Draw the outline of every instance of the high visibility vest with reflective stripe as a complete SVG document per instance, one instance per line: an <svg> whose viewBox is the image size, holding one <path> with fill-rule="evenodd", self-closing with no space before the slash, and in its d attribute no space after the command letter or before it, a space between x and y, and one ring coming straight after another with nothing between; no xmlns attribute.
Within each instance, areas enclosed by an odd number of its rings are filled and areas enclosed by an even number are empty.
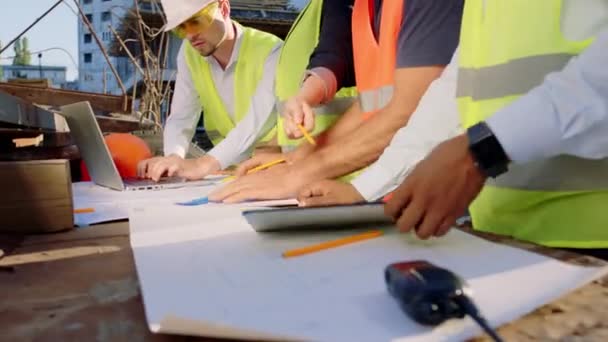
<svg viewBox="0 0 608 342"><path fill-rule="evenodd" d="M275 87L275 94L277 98L277 142L285 150L293 149L304 141L303 139L290 139L286 134L284 128L284 120L281 114L286 100L293 96L298 92L311 55L318 43L323 0L311 0L308 4L300 13L290 30L283 46L278 65ZM326 104L312 109L315 113L315 128L311 135L317 135L330 127L354 102L356 98L356 88L343 88L338 91L333 100Z"/></svg>
<svg viewBox="0 0 608 342"><path fill-rule="evenodd" d="M560 23L562 12L562 0L466 0L459 46L458 107L464 127L468 127L486 118L543 82L544 77L550 72L562 69L569 60L580 53L593 41L593 37L580 41L566 40L561 32ZM593 161L568 156L567 155L522 165L511 165L509 172L489 181L469 209L476 229L507 235L548 246L580 248L608 248L608 190L608 164L607 160ZM529 115L543 115L543 113L529 113ZM580 6L586 6L586 2L581 2Z"/></svg>
<svg viewBox="0 0 608 342"><path fill-rule="evenodd" d="M374 0L356 0L353 9L352 25L354 61L357 87L359 94L360 105L364 113L365 120L386 106L391 100L394 89L394 79L397 51L397 42L402 23L404 1L400 0L390 1L383 1L382 8L379 39L376 39L373 28Z"/></svg>
<svg viewBox="0 0 608 342"><path fill-rule="evenodd" d="M267 58L280 39L274 35L254 29L241 26L243 36L236 63L234 86L234 120L229 115L212 78L210 66L206 60L197 50L193 48L189 41L184 40L186 61L195 87L198 93L203 110L205 130L213 144L217 146L235 126L246 115L251 103L251 99L264 72L264 65ZM274 129L259 141L264 142L269 140L277 133Z"/></svg>

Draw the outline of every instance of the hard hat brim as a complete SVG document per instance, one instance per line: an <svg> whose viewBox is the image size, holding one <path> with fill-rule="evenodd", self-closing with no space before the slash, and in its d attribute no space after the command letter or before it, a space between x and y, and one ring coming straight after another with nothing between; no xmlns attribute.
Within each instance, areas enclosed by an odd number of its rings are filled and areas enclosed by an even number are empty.
<svg viewBox="0 0 608 342"><path fill-rule="evenodd" d="M167 20L167 23L163 26L162 30L165 32L170 31L177 27L179 25L187 20L192 16L200 11L214 1L212 0L202 2L200 6L192 7L187 11L184 12L180 15Z"/></svg>

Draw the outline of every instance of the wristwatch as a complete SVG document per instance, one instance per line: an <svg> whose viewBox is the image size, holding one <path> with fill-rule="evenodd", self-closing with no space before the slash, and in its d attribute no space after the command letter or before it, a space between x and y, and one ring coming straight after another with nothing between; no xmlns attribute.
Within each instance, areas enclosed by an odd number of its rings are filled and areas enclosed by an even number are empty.
<svg viewBox="0 0 608 342"><path fill-rule="evenodd" d="M477 166L482 173L488 177L494 178L508 171L509 158L506 154L500 143L488 125L482 121L468 128L466 133L469 141L469 149Z"/></svg>

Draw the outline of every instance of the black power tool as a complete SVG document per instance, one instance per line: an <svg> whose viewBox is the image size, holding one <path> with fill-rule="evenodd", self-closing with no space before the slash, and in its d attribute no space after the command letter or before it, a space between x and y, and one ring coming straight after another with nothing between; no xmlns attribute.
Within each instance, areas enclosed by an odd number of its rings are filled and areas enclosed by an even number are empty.
<svg viewBox="0 0 608 342"><path fill-rule="evenodd" d="M389 293L398 300L403 311L412 319L422 325L436 326L449 319L456 318L462 318L467 315L474 319L494 341L503 341L490 326L469 297L471 292L467 285L459 276L448 270L436 266L426 261L412 261L389 264L385 270L385 279Z"/></svg>

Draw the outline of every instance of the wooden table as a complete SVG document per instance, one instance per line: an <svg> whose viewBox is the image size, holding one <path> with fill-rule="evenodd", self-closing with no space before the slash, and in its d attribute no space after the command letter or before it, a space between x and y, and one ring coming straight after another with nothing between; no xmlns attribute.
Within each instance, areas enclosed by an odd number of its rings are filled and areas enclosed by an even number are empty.
<svg viewBox="0 0 608 342"><path fill-rule="evenodd" d="M0 341L219 341L210 339L151 334L147 327L131 249L129 243L127 221L56 234L20 237L0 235L0 247L5 255L0 260ZM569 341L608 341L608 277L583 288L522 318L499 329L499 333L508 341L558 340ZM563 252L548 251L561 259L579 263L600 262L595 259L574 256Z"/></svg>

